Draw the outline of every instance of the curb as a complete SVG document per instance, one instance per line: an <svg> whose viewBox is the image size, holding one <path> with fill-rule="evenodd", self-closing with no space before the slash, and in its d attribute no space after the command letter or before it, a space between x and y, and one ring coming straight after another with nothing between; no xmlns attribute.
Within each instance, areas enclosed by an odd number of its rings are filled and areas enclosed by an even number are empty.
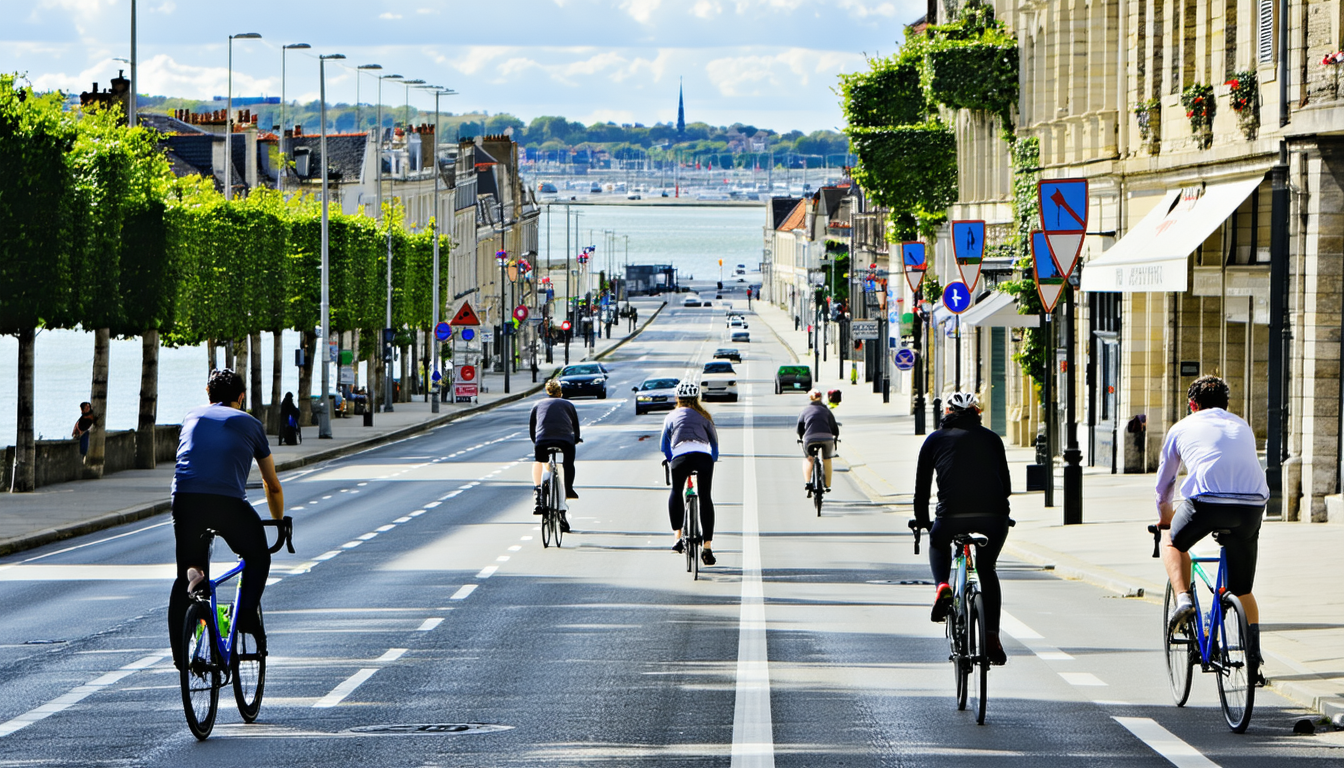
<svg viewBox="0 0 1344 768"><path fill-rule="evenodd" d="M468 416L486 412L531 396L543 390L545 381L551 379L562 367L557 367L539 383L486 404L448 414L377 436L278 463L276 467L277 472L289 471L336 458L357 453L439 427ZM67 525L50 528L0 541L0 557L54 542L149 518L172 510L170 498L119 510ZM602 359L640 334L656 319L666 304L661 306L633 332L594 358Z"/></svg>
<svg viewBox="0 0 1344 768"><path fill-rule="evenodd" d="M1004 553L1021 560L1038 565L1047 566L1059 578L1085 582L1102 588L1127 598L1138 598L1160 604L1162 590L1153 584L1132 578L1106 568L1088 563L1078 558L1041 546L1014 542L1011 537L1004 545Z"/></svg>

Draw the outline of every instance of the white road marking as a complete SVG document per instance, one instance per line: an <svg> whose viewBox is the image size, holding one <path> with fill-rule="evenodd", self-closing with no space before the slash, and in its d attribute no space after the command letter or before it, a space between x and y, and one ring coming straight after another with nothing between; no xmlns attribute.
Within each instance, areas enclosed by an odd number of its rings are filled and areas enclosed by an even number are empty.
<svg viewBox="0 0 1344 768"><path fill-rule="evenodd" d="M374 661L379 662L390 662L395 661L402 657L409 649L403 648L391 648Z"/></svg>
<svg viewBox="0 0 1344 768"><path fill-rule="evenodd" d="M23 564L84 548L116 540L125 537L134 535L172 524L171 520L153 524L135 530L72 546L22 560ZM302 506L295 509L303 509Z"/></svg>
<svg viewBox="0 0 1344 768"><path fill-rule="evenodd" d="M1216 764L1207 758L1190 745L1164 728L1151 718L1138 718L1114 717L1116 721L1160 755L1179 768L1218 768Z"/></svg>
<svg viewBox="0 0 1344 768"><path fill-rule="evenodd" d="M342 549L352 549L362 544L364 542L358 540L354 541L350 541L342 545Z"/></svg>
<svg viewBox="0 0 1344 768"><path fill-rule="evenodd" d="M167 653L156 653L121 667L117 670L103 675L19 716L0 724L0 739L26 727L71 707L91 695L98 692L138 671L152 666L165 657Z"/></svg>
<svg viewBox="0 0 1344 768"><path fill-rule="evenodd" d="M389 531L394 529L396 525L390 524L382 526L374 530L380 533Z"/></svg>
<svg viewBox="0 0 1344 768"><path fill-rule="evenodd" d="M319 563L316 561L309 561L293 568L287 572L291 575L297 575L309 572L314 567Z"/></svg>
<svg viewBox="0 0 1344 768"><path fill-rule="evenodd" d="M498 566L492 565L484 568L477 574L475 578L480 579L486 579L493 575L498 570Z"/></svg>
<svg viewBox="0 0 1344 768"><path fill-rule="evenodd" d="M326 500L332 498L332 496L330 495L326 495L322 497L322 500Z"/></svg>
<svg viewBox="0 0 1344 768"><path fill-rule="evenodd" d="M741 606L731 762L732 768L774 768L773 732L765 614L762 583L756 470L754 458L755 446L751 401L749 396L743 414L743 482Z"/></svg>
<svg viewBox="0 0 1344 768"><path fill-rule="evenodd" d="M337 686L329 693L313 704L313 708L331 708L337 705L363 683L373 676L378 670L374 668L365 668L360 670Z"/></svg>
<svg viewBox="0 0 1344 768"><path fill-rule="evenodd" d="M450 600L465 600L470 594L476 590L479 585L475 584L467 584L459 588L450 598Z"/></svg>
<svg viewBox="0 0 1344 768"><path fill-rule="evenodd" d="M1003 610L1000 623L1001 629L1011 635L1044 661L1065 662L1074 661L1074 657L1045 642L1043 636Z"/></svg>
<svg viewBox="0 0 1344 768"><path fill-rule="evenodd" d="M362 541L367 541L372 539L379 535L377 531L367 533L356 538Z"/></svg>
<svg viewBox="0 0 1344 768"><path fill-rule="evenodd" d="M408 522L413 518L410 516L403 516L392 521L396 524L400 524Z"/></svg>
<svg viewBox="0 0 1344 768"><path fill-rule="evenodd" d="M506 562L510 560L510 556L505 555L497 557L496 562Z"/></svg>
<svg viewBox="0 0 1344 768"><path fill-rule="evenodd" d="M1107 684L1091 673L1083 672L1059 672L1058 674L1067 682L1075 686L1107 686Z"/></svg>
<svg viewBox="0 0 1344 768"><path fill-rule="evenodd" d="M522 536L520 540L525 541L531 541L535 538L533 536L525 535L526 536Z"/></svg>
<svg viewBox="0 0 1344 768"><path fill-rule="evenodd" d="M519 551L522 549L521 545L513 545L508 548L508 551Z"/></svg>
<svg viewBox="0 0 1344 768"><path fill-rule="evenodd" d="M409 517L417 517L423 514L428 510L417 510L409 513Z"/></svg>
<svg viewBox="0 0 1344 768"><path fill-rule="evenodd" d="M441 617L426 618L423 623L418 627L416 631L427 632L432 630L442 623L444 619Z"/></svg>
<svg viewBox="0 0 1344 768"><path fill-rule="evenodd" d="M435 502L431 502L424 505L424 509L431 509L438 506L442 503L436 500Z"/></svg>

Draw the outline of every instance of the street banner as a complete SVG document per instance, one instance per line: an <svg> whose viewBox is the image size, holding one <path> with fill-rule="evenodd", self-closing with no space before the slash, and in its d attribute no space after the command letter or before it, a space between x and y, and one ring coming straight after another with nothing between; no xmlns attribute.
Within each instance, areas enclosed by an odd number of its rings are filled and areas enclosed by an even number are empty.
<svg viewBox="0 0 1344 768"><path fill-rule="evenodd" d="M969 220L965 221L952 221L951 229L955 258L962 280L972 292L976 288L981 271L984 252L985 222L981 220Z"/></svg>
<svg viewBox="0 0 1344 768"><path fill-rule="evenodd" d="M925 243L916 241L914 242L903 242L901 246L903 267L907 282L912 292L917 295L927 268L926 252Z"/></svg>
<svg viewBox="0 0 1344 768"><path fill-rule="evenodd" d="M353 385L355 382L355 375L353 365L341 365L339 369L339 374L338 383L342 385Z"/></svg>
<svg viewBox="0 0 1344 768"><path fill-rule="evenodd" d="M1041 225L1048 253L1055 263L1056 269L1065 280L1071 275L1076 265L1086 233L1089 206L1088 181L1081 178L1045 180L1038 182L1038 201Z"/></svg>
<svg viewBox="0 0 1344 768"><path fill-rule="evenodd" d="M1063 292L1066 280L1049 251L1046 235L1040 231L1032 231L1033 268L1038 294L1047 313L1052 312Z"/></svg>

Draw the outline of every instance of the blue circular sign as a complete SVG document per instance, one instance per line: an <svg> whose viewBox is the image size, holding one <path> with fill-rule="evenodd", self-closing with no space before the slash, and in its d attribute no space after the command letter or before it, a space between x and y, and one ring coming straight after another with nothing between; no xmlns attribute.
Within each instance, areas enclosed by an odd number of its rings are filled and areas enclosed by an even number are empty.
<svg viewBox="0 0 1344 768"><path fill-rule="evenodd" d="M460 335L463 341L470 341L474 339L476 334L475 330L471 328L462 328Z"/></svg>
<svg viewBox="0 0 1344 768"><path fill-rule="evenodd" d="M432 381L436 382L440 381L442 377L439 371L433 371L431 375Z"/></svg>
<svg viewBox="0 0 1344 768"><path fill-rule="evenodd" d="M901 348L895 354L894 359L894 363L897 368L902 371L907 371L912 369L915 364L915 354L910 348Z"/></svg>
<svg viewBox="0 0 1344 768"><path fill-rule="evenodd" d="M452 327L446 322L440 322L435 327L435 336L440 341L445 341L452 336Z"/></svg>
<svg viewBox="0 0 1344 768"><path fill-rule="evenodd" d="M955 314L960 314L971 306L971 291L964 282L954 281L946 286L943 293L943 304L949 311Z"/></svg>

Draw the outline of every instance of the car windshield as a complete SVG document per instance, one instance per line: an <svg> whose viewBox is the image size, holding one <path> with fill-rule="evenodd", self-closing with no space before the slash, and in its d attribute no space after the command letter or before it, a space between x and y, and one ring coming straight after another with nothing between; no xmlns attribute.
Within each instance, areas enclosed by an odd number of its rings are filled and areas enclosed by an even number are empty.
<svg viewBox="0 0 1344 768"><path fill-rule="evenodd" d="M733 373L734 370L730 362L709 362L704 365L703 373Z"/></svg>
<svg viewBox="0 0 1344 768"><path fill-rule="evenodd" d="M678 383L678 379L647 379L641 385L641 390L654 390L675 388Z"/></svg>
<svg viewBox="0 0 1344 768"><path fill-rule="evenodd" d="M721 348L716 350L715 354L720 356L727 355L734 355L738 354L736 350L729 348Z"/></svg>
<svg viewBox="0 0 1344 768"><path fill-rule="evenodd" d="M579 365L577 366L570 366L565 368L562 373L563 376L582 375L597 375L602 373L598 365Z"/></svg>
<svg viewBox="0 0 1344 768"><path fill-rule="evenodd" d="M779 375L790 376L810 376L810 369L803 366L781 366L778 371Z"/></svg>

